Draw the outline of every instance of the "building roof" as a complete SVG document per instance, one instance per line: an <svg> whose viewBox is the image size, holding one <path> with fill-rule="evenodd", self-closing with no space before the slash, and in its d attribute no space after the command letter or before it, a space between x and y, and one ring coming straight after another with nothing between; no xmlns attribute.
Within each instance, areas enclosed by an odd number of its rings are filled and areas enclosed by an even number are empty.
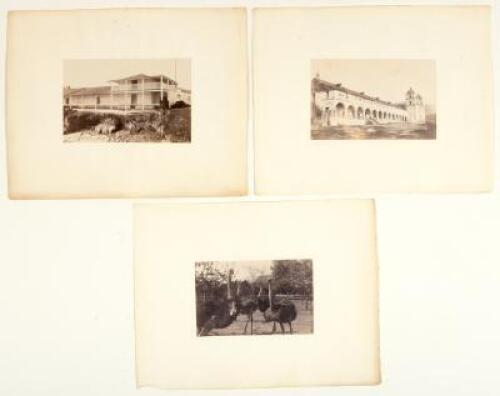
<svg viewBox="0 0 500 396"><path fill-rule="evenodd" d="M312 88L314 91L335 90L339 91L355 96L368 100L375 101L387 105L395 107L402 108L401 104L395 103L388 101L381 100L380 98L367 95L363 92L355 91L344 87L339 83L333 83L320 79L316 77L312 81Z"/></svg>
<svg viewBox="0 0 500 396"><path fill-rule="evenodd" d="M91 95L102 95L111 94L111 87L109 86L98 86L96 87L74 88L65 88L64 93L64 95L76 96Z"/></svg>
<svg viewBox="0 0 500 396"><path fill-rule="evenodd" d="M148 75L142 73L138 74L122 78L108 81L111 82L115 82L117 83L129 80L139 80L143 79L148 80L160 80L162 76L163 77L163 81L166 83L173 85L177 85L177 82L167 76L161 74L159 75Z"/></svg>

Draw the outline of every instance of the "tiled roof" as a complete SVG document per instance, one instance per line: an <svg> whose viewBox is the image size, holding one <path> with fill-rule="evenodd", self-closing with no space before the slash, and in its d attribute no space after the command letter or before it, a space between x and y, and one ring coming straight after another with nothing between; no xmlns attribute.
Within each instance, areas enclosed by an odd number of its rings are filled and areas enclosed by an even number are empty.
<svg viewBox="0 0 500 396"><path fill-rule="evenodd" d="M90 95L102 95L111 94L111 87L109 86L100 86L96 87L77 88L71 89L70 87L67 93L65 88L65 95L75 96Z"/></svg>
<svg viewBox="0 0 500 396"><path fill-rule="evenodd" d="M367 95L363 92L355 91L344 87L339 83L332 83L315 77L312 81L312 86L314 91L332 90L336 90L355 96L368 100L375 101L383 104L388 105L395 107L402 107L401 104L394 103L387 101L381 100L380 98Z"/></svg>

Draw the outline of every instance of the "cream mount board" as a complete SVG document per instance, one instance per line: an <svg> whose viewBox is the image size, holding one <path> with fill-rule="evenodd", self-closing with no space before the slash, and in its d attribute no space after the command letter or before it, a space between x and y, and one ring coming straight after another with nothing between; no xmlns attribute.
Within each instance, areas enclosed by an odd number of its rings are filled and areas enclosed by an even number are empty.
<svg viewBox="0 0 500 396"><path fill-rule="evenodd" d="M253 16L253 43L255 154L255 181L257 194L293 195L298 194L432 192L478 192L491 190L493 173L492 121L493 117L492 76L490 25L490 6L348 6L348 7L256 9Z"/></svg>
<svg viewBox="0 0 500 396"><path fill-rule="evenodd" d="M7 70L7 140L9 197L16 199L119 198L190 196L225 196L246 194L247 53L246 46L246 10L237 8L213 9L130 9L47 11L15 11L8 14ZM151 114L166 109L161 119Z"/></svg>
<svg viewBox="0 0 500 396"><path fill-rule="evenodd" d="M378 289L374 205L372 200L339 200L332 201L231 203L227 204L138 204L134 206L134 252L136 351L136 374L138 387L181 388L227 388L378 384L380 379L378 329ZM288 322L284 324L284 335L279 328L272 334L273 320L269 321L270 310L254 312L253 334L245 325L248 316L241 310L232 317L230 309L223 309L228 302L246 295L248 299L257 298L259 287L265 288L270 279L274 301L291 300L296 309L290 333ZM204 304L217 306L216 312L207 316ZM243 292L245 282L255 287L253 292ZM228 283L233 286L229 296L225 289ZM242 367L249 367L244 376L240 374ZM295 282L288 282L292 273Z"/></svg>

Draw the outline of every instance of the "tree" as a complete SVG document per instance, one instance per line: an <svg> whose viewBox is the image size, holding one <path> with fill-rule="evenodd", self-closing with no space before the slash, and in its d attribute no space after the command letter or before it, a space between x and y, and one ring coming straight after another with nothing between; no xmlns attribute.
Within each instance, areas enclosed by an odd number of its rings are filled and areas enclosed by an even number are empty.
<svg viewBox="0 0 500 396"><path fill-rule="evenodd" d="M272 266L271 265L272 277L275 283L275 291L278 293L312 295L312 260L274 260Z"/></svg>
<svg viewBox="0 0 500 396"><path fill-rule="evenodd" d="M220 297L224 292L222 286L226 284L226 275L221 270L217 268L214 262L209 261L195 263L195 283L197 296L205 298L210 297Z"/></svg>

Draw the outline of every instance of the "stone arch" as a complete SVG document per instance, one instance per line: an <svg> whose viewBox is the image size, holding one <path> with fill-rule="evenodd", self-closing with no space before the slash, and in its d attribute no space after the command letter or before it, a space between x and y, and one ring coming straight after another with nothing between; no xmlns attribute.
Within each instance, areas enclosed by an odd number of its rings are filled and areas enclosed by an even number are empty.
<svg viewBox="0 0 500 396"><path fill-rule="evenodd" d="M329 107L325 107L324 109L323 116L323 125L326 126L330 126L331 109Z"/></svg>
<svg viewBox="0 0 500 396"><path fill-rule="evenodd" d="M367 108L365 111L365 119L367 119L371 117L371 110Z"/></svg>
<svg viewBox="0 0 500 396"><path fill-rule="evenodd" d="M335 114L337 118L345 118L345 106L343 103L339 102L335 107Z"/></svg>
<svg viewBox="0 0 500 396"><path fill-rule="evenodd" d="M377 118L377 111L375 110L373 110L372 115L373 118Z"/></svg>
<svg viewBox="0 0 500 396"><path fill-rule="evenodd" d="M347 111L346 118L351 119L355 118L355 110L353 106L351 105L349 105L347 109Z"/></svg>
<svg viewBox="0 0 500 396"><path fill-rule="evenodd" d="M364 112L362 108L360 107L358 107L357 112L357 118L359 119L363 119L364 117Z"/></svg>
<svg viewBox="0 0 500 396"><path fill-rule="evenodd" d="M381 119L382 119L383 115L382 111L380 109L378 113L378 118Z"/></svg>

